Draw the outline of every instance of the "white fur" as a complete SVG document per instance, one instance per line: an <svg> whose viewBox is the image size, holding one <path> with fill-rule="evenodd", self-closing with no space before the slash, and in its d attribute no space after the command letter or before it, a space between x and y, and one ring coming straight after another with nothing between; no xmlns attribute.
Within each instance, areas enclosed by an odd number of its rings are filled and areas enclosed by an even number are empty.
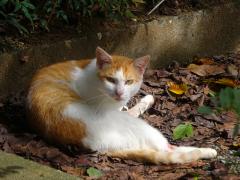
<svg viewBox="0 0 240 180"><path fill-rule="evenodd" d="M121 69L116 72L114 76L118 82L116 85L107 81L102 82L98 79L97 74L96 60L94 60L84 69L75 68L72 73L72 80L71 87L81 96L81 101L70 104L66 107L63 113L65 116L73 118L82 122L86 125L87 136L83 139L83 144L87 147L100 152L104 152L118 150L128 150L151 149L159 151L169 151L169 145L167 139L156 129L152 127L144 121L138 118L131 116L125 112L118 111L118 109L124 105L139 89L141 84L141 81L132 85L126 85L122 82L126 80ZM153 102L153 96L148 96L141 101L140 112L145 111ZM116 101L111 96L116 88L122 88L124 92L124 101ZM202 149L204 157L213 157L216 156L216 151L209 148ZM183 147L178 149L179 152L188 152L198 149L194 147Z"/></svg>
<svg viewBox="0 0 240 180"><path fill-rule="evenodd" d="M132 85L124 85L125 79L122 69L118 69L113 77L117 79L118 83L115 85L107 81L103 82L98 79L97 74L96 60L94 60L84 69L75 68L72 72L72 79L71 87L82 97L80 102L74 103L67 106L64 111L64 115L81 121L86 124L87 132L87 136L83 141L84 145L91 148L93 150L101 151L101 152L105 151L125 149L143 149L147 148L167 150L168 146L167 141L160 132L149 125L141 119L132 117L125 112L118 111L118 109L124 105L139 89L141 84L141 81ZM119 102L111 98L110 96L101 94L104 89L111 96L117 87L124 90L124 100Z"/></svg>
<svg viewBox="0 0 240 180"><path fill-rule="evenodd" d="M128 111L129 114L135 117L137 117L142 114L153 105L154 101L154 99L152 95L146 95L145 97L141 99L139 103L138 103L133 107L129 110Z"/></svg>

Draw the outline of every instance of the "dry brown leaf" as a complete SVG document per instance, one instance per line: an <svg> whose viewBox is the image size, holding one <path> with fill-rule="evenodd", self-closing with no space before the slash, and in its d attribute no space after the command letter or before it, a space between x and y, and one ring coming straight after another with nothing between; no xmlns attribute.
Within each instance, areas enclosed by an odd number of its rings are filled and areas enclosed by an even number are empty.
<svg viewBox="0 0 240 180"><path fill-rule="evenodd" d="M233 64L229 64L227 67L228 74L229 72L233 77L237 77L239 73L239 71L240 69L234 65Z"/></svg>
<svg viewBox="0 0 240 180"><path fill-rule="evenodd" d="M161 175L161 179L179 179L185 175L186 175L186 172L176 172L178 173L174 172L169 172L171 173L168 172L166 173Z"/></svg>
<svg viewBox="0 0 240 180"><path fill-rule="evenodd" d="M190 95L189 98L190 96L191 101L195 101L203 95L199 93L199 94Z"/></svg>
<svg viewBox="0 0 240 180"><path fill-rule="evenodd" d="M219 80L215 81L215 83L223 85L233 87L235 87L239 86L239 82L238 81L226 78L220 78L222 79L217 79Z"/></svg>
<svg viewBox="0 0 240 180"><path fill-rule="evenodd" d="M235 125L237 121L237 116L234 112L228 111L229 112L225 112L222 116L223 120L224 118L224 123L223 125L220 129L220 131L225 131L227 134L227 138L233 138L233 132Z"/></svg>
<svg viewBox="0 0 240 180"><path fill-rule="evenodd" d="M214 64L214 60L210 58L199 58L201 59L197 60L197 63L203 65L210 65Z"/></svg>
<svg viewBox="0 0 240 180"><path fill-rule="evenodd" d="M61 166L61 168L63 171L76 176L83 176L84 175L86 170L85 169L80 167L76 168L69 166Z"/></svg>
<svg viewBox="0 0 240 180"><path fill-rule="evenodd" d="M160 127L163 122L163 118L159 116L153 115L151 115L147 117L146 118L150 124L156 127Z"/></svg>
<svg viewBox="0 0 240 180"><path fill-rule="evenodd" d="M168 88L169 86L168 90L173 93L179 95L180 95L184 94L187 90L188 89L187 84L176 84L173 82L167 82Z"/></svg>
<svg viewBox="0 0 240 180"><path fill-rule="evenodd" d="M208 86L207 86L203 88L203 93L206 95L208 95L211 91Z"/></svg>
<svg viewBox="0 0 240 180"><path fill-rule="evenodd" d="M225 71L223 67L224 66L212 65L201 65L191 64L186 68L188 69L193 73L198 75L201 76L217 75L218 74L224 73Z"/></svg>

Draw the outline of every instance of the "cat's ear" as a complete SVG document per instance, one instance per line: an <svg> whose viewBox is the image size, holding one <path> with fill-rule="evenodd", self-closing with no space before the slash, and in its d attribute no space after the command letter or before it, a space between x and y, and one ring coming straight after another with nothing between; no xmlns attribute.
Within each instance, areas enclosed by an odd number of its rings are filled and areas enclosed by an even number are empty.
<svg viewBox="0 0 240 180"><path fill-rule="evenodd" d="M139 72L140 74L144 74L146 68L150 60L150 55L148 55L138 58L136 60L135 59L133 63L135 67Z"/></svg>
<svg viewBox="0 0 240 180"><path fill-rule="evenodd" d="M96 48L96 53L97 65L99 69L101 69L105 66L103 65L111 64L112 60L112 57L105 51L101 48L99 47Z"/></svg>

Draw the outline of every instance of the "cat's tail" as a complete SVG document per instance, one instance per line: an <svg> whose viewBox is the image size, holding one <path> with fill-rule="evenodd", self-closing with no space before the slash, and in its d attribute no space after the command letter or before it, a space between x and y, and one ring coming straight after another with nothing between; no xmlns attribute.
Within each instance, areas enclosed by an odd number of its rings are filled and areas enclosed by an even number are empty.
<svg viewBox="0 0 240 180"><path fill-rule="evenodd" d="M124 159L129 159L141 162L147 162L155 164L163 163L165 164L178 163L182 164L183 163L193 162L199 159L208 159L216 157L217 153L216 150L209 148L205 148L185 147L177 147L172 151L158 151L150 149L136 150L126 150L110 152L108 153L110 156L117 157Z"/></svg>

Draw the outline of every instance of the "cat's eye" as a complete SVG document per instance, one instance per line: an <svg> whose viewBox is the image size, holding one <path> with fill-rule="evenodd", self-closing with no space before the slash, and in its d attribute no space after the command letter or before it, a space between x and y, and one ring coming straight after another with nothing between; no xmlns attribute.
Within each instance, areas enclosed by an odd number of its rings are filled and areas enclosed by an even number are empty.
<svg viewBox="0 0 240 180"><path fill-rule="evenodd" d="M134 80L127 80L126 79L125 84L129 85L133 84Z"/></svg>
<svg viewBox="0 0 240 180"><path fill-rule="evenodd" d="M116 79L111 77L106 77L106 80L114 84L116 83Z"/></svg>

